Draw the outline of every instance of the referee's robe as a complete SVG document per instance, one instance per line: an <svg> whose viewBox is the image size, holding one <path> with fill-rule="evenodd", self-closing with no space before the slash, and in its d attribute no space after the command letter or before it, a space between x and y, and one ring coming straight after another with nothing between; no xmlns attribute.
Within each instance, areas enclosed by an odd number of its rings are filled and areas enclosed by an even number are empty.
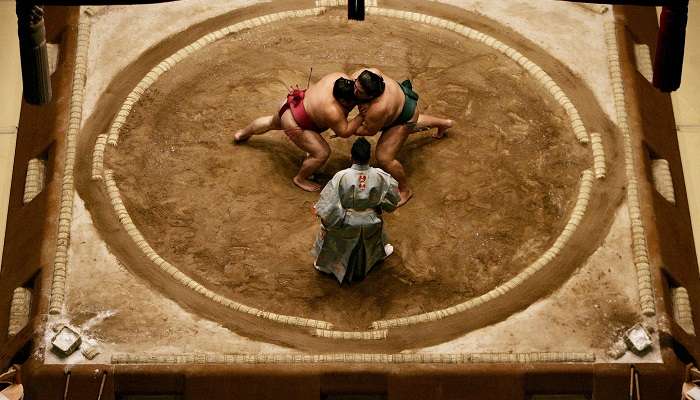
<svg viewBox="0 0 700 400"><path fill-rule="evenodd" d="M325 186L315 207L317 215L321 218L321 229L314 246L312 253L316 258L315 267L323 272L333 274L342 285L344 279L350 281L361 280L374 265L386 257L384 247L386 240L383 230L382 212L392 212L396 207L400 199L397 181L389 174L381 169L363 165L353 164L351 168L340 171Z"/></svg>

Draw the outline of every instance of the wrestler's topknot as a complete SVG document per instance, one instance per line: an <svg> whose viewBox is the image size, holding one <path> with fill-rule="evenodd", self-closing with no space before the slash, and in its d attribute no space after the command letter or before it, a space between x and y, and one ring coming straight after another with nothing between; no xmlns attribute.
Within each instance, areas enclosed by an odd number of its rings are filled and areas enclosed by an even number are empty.
<svg viewBox="0 0 700 400"><path fill-rule="evenodd" d="M357 79L361 85L366 94L372 98L379 97L383 93L385 88L385 84L383 78L375 73L368 70L364 70L358 77Z"/></svg>
<svg viewBox="0 0 700 400"><path fill-rule="evenodd" d="M356 99L354 93L354 81L352 80L340 77L335 81L333 89L333 95L335 99L340 100L347 101L345 102L355 103Z"/></svg>

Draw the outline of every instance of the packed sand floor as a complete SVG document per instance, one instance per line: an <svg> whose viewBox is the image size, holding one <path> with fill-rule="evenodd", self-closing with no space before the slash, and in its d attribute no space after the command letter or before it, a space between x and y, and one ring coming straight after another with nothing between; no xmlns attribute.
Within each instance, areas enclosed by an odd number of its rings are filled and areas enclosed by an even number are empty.
<svg viewBox="0 0 700 400"><path fill-rule="evenodd" d="M520 66L488 47L443 30L376 18L369 23L349 23L339 16L327 15L266 26L224 39L198 52L161 77L133 111L121 136L119 147L107 155L133 220L155 250L169 262L224 296L268 311L330 321L339 328L362 329L375 320L433 311L484 293L514 276L539 256L559 233L575 200L580 173L588 163L587 149L576 142L565 112ZM309 210L319 195L300 191L290 182L304 156L280 131L254 137L244 145L231 145L232 132L256 117L275 112L290 85L304 86L311 66L315 78L334 71L351 72L365 65L376 66L395 79L411 78L424 112L455 119L455 126L443 140L434 140L427 132L411 136L400 156L416 195L404 208L385 217L387 233L398 251L362 283L340 286L330 277L313 272L310 251L319 224ZM316 177L321 183L349 164L349 141L325 133L334 155Z"/></svg>

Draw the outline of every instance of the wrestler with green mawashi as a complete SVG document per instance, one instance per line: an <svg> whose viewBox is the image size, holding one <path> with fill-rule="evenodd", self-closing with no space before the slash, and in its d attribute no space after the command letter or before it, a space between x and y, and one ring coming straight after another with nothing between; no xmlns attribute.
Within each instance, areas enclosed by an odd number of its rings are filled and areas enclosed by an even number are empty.
<svg viewBox="0 0 700 400"><path fill-rule="evenodd" d="M407 80L400 83L388 77L378 70L373 68L356 71L352 76L355 80L355 94L360 112L364 119L362 124L354 134L360 136L371 136L381 131L382 133L377 143L376 156L379 167L388 172L398 181L401 198L399 206L403 205L414 195L408 184L402 164L395 158L398 152L410 134L434 128L438 131L432 135L438 139L443 137L446 130L453 126L453 120L440 118L420 113L418 106L419 95L413 90L411 82Z"/></svg>

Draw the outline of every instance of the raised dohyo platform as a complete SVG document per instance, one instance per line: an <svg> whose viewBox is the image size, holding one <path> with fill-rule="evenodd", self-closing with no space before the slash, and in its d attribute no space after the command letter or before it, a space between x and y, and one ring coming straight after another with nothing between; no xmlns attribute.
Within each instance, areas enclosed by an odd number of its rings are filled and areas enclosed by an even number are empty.
<svg viewBox="0 0 700 400"><path fill-rule="evenodd" d="M251 5L190 1L163 5L93 8L58 15L63 58L54 77L63 94L42 121L59 127L49 151L20 150L16 159L26 163L29 206L43 203L49 212L33 217L33 224L48 224L37 263L47 267L38 275L8 271L7 255L2 273L21 283L7 285L12 312L8 344L19 347L32 330L36 331L28 363L30 395L76 390L77 399L96 389L104 399L134 394L178 394L189 398L262 395L308 398L331 393L389 394L393 398L448 398L478 392L480 398L516 398L536 394L579 394L601 399L624 396L631 363L665 387L642 382L642 392L650 396L679 392L681 365L698 353L693 329L698 280L691 237L676 233L672 242L661 240L666 225L681 233L690 230L677 145L657 147L654 134L674 132L668 98L649 95L635 41L649 43L647 27L637 32L638 21L650 18L640 8L599 13L570 4L489 6L391 1L367 4L367 21L348 21L339 2L280 2ZM315 78L334 71L351 72L364 66L376 66L395 79L411 78L424 112L455 119L455 127L441 141L419 132L408 140L400 156L417 197L384 220L397 252L361 282L343 286L314 270L309 252L319 225L307 211L318 195L298 190L290 181L304 155L279 132L254 137L244 145L232 145L232 133L257 116L274 113L290 85L304 84L311 66ZM348 165L350 141L325 135L334 154L317 176L322 181ZM51 341L65 324L82 335L81 349L64 358L51 350ZM641 354L619 349L626 330L639 323L651 333L652 348ZM542 29L545 10L563 24ZM655 121L640 118L649 103L655 109ZM421 384L431 378L448 386L439 390ZM475 377L497 376L504 382L494 386ZM590 40L562 36L562 26ZM32 111L24 107L20 134ZM9 261L24 254L10 249Z"/></svg>

